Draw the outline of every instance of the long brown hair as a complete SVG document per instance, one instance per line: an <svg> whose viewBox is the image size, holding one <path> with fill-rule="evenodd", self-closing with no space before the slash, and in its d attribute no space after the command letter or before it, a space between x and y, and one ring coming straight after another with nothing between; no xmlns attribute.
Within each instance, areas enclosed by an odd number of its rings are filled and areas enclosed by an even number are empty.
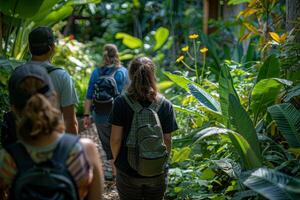
<svg viewBox="0 0 300 200"><path fill-rule="evenodd" d="M134 98L135 100L146 101L144 100L152 101L156 100L157 92L156 82L155 71L155 65L151 59L147 57L138 57L134 59L130 62L129 69L129 77L131 80L131 82L127 90L128 94Z"/></svg>
<svg viewBox="0 0 300 200"><path fill-rule="evenodd" d="M103 53L103 64L106 65L114 65L115 67L119 67L120 65L120 60L119 58L117 46L113 44L107 44L104 46Z"/></svg>
<svg viewBox="0 0 300 200"><path fill-rule="evenodd" d="M54 131L64 131L64 126L61 120L61 116L60 111L55 108L55 93L49 97L45 97L45 96L36 92L45 86L44 82L36 78L32 77L28 77L23 80L20 84L19 88L23 90L27 95L32 95L26 103L25 108L18 108L17 112L20 116L20 120L17 123L17 130L18 134L24 141L28 141L33 140L37 138L42 135L50 134Z"/></svg>

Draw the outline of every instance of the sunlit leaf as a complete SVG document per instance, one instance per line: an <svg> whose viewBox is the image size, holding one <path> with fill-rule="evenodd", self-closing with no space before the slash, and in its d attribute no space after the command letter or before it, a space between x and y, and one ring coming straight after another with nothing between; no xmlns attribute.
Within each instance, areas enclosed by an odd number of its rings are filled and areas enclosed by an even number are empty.
<svg viewBox="0 0 300 200"><path fill-rule="evenodd" d="M247 22L244 22L243 25L250 31L255 34L259 34L259 33L256 27L251 24Z"/></svg>
<svg viewBox="0 0 300 200"><path fill-rule="evenodd" d="M129 60L135 57L134 56L133 54L123 54L119 56L120 60L123 60L121 61L125 60Z"/></svg>
<svg viewBox="0 0 300 200"><path fill-rule="evenodd" d="M269 32L270 37L271 36L273 40L279 43L281 42L280 39L280 37L277 33L273 32Z"/></svg>
<svg viewBox="0 0 300 200"><path fill-rule="evenodd" d="M73 11L73 7L69 5L65 5L63 6L57 10L53 11L43 19L42 20L37 22L38 25L44 25L49 26L54 24L61 20L62 20L71 15Z"/></svg>
<svg viewBox="0 0 300 200"><path fill-rule="evenodd" d="M235 147L235 148L239 154L243 164L246 169L253 169L261 166L262 165L260 161L255 153L245 138L239 134L229 129L214 127L210 127L203 130L202 130L195 135L196 142L197 142L207 137L214 135L224 135L229 137L233 143Z"/></svg>
<svg viewBox="0 0 300 200"><path fill-rule="evenodd" d="M251 99L251 103L250 106L254 114L254 122L256 123L260 114L264 114L266 111L267 107L273 104L276 98L277 97L282 86L280 83L275 80L271 79L263 79L257 83L254 87L252 91Z"/></svg>
<svg viewBox="0 0 300 200"><path fill-rule="evenodd" d="M142 42L139 38L134 37L126 33L125 33L120 32L116 34L115 38L118 39L122 39L123 44L128 47L132 49L138 48L142 47L143 43Z"/></svg>
<svg viewBox="0 0 300 200"><path fill-rule="evenodd" d="M101 2L101 0L71 0L71 2L70 0L71 4L77 5L88 4L90 3L97 4Z"/></svg>
<svg viewBox="0 0 300 200"><path fill-rule="evenodd" d="M193 84L188 84L189 89L191 94L199 101L201 105L207 107L207 108L219 113L221 112L220 103L216 100L207 92L204 89L197 86Z"/></svg>
<svg viewBox="0 0 300 200"><path fill-rule="evenodd" d="M173 84L174 86L174 82L170 81L163 81L158 83L158 87L160 90L164 90L171 87Z"/></svg>
<svg viewBox="0 0 300 200"><path fill-rule="evenodd" d="M243 3L250 2L250 0L229 0L228 3L228 5L235 5Z"/></svg>
<svg viewBox="0 0 300 200"><path fill-rule="evenodd" d="M212 169L208 168L203 171L202 172L201 177L200 175L200 179L205 180L212 180L216 174Z"/></svg>
<svg viewBox="0 0 300 200"><path fill-rule="evenodd" d="M241 42L245 40L250 38L252 35L252 33L250 32L245 34L238 40Z"/></svg>
<svg viewBox="0 0 300 200"><path fill-rule="evenodd" d="M169 31L168 29L164 27L161 27L157 29L155 33L155 37L154 35L156 42L156 43L153 49L154 51L162 47L162 46L167 40L169 36Z"/></svg>
<svg viewBox="0 0 300 200"><path fill-rule="evenodd" d="M174 109L177 111L192 115L200 117L206 117L203 115L199 112L186 108L185 108L181 106L175 105L173 104Z"/></svg>
<svg viewBox="0 0 300 200"><path fill-rule="evenodd" d="M275 78L279 77L280 73L280 66L279 59L275 56L277 55L271 55L265 60L262 66L259 71L259 73L257 77L257 82L258 82L263 79L271 78Z"/></svg>
<svg viewBox="0 0 300 200"><path fill-rule="evenodd" d="M174 163L180 162L184 161L188 159L191 152L191 148L189 147L184 147L180 149L176 149L172 151L172 155L171 162Z"/></svg>

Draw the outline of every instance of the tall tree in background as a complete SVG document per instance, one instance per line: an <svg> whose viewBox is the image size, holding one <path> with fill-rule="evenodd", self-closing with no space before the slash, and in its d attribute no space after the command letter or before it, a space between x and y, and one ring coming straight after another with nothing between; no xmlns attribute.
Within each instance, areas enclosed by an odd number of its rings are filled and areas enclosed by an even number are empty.
<svg viewBox="0 0 300 200"><path fill-rule="evenodd" d="M300 42L300 30L299 32L300 24L300 0L286 0L286 28L288 32L294 28L295 28L295 40L298 42Z"/></svg>

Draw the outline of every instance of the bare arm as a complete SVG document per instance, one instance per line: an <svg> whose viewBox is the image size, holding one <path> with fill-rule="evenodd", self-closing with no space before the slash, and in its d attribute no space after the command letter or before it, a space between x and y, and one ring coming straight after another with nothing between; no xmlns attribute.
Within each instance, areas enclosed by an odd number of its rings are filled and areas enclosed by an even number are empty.
<svg viewBox="0 0 300 200"><path fill-rule="evenodd" d="M171 151L172 145L172 140L171 133L166 133L162 136L164 136L164 142L167 148L168 153L172 152Z"/></svg>
<svg viewBox="0 0 300 200"><path fill-rule="evenodd" d="M92 101L88 99L85 99L84 106L84 126L85 128L89 128L91 124L90 114L91 104L92 106Z"/></svg>
<svg viewBox="0 0 300 200"><path fill-rule="evenodd" d="M62 110L64 121L66 128L66 132L68 133L77 134L78 132L78 124L75 112L75 108L74 105L69 105L71 106L62 107Z"/></svg>
<svg viewBox="0 0 300 200"><path fill-rule="evenodd" d="M92 101L88 99L85 99L84 106L84 114L90 114L90 110L92 103Z"/></svg>
<svg viewBox="0 0 300 200"><path fill-rule="evenodd" d="M82 139L80 140L84 145L86 153L88 156L89 161L93 167L93 178L91 184L90 184L88 193L87 200L98 200L102 199L102 195L104 190L103 188L104 182L102 171L102 167L99 153L98 152L96 146L91 140L87 139Z"/></svg>
<svg viewBox="0 0 300 200"><path fill-rule="evenodd" d="M123 127L114 125L112 125L111 134L110 142L113 158L114 162L115 161L119 153L121 147L123 135Z"/></svg>

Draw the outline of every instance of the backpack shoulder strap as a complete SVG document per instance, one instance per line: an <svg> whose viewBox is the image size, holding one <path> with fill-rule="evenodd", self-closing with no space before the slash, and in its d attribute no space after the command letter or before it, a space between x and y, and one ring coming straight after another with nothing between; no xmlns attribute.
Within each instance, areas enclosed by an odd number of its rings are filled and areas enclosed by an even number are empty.
<svg viewBox="0 0 300 200"><path fill-rule="evenodd" d="M19 142L15 142L17 143L14 143L5 147L5 150L11 155L15 162L17 167L18 171L22 173L28 169L32 168L34 166L34 162L24 146Z"/></svg>
<svg viewBox="0 0 300 200"><path fill-rule="evenodd" d="M53 155L52 160L59 163L64 164L68 157L71 150L78 141L79 141L80 137L64 133L62 137L57 145L57 146L54 151Z"/></svg>
<svg viewBox="0 0 300 200"><path fill-rule="evenodd" d="M114 66L110 75L110 76L114 78L115 75L118 71L119 67L116 67Z"/></svg>
<svg viewBox="0 0 300 200"><path fill-rule="evenodd" d="M138 112L144 108L138 103L138 102L134 100L126 93L125 92L124 97L125 99L128 104L134 112Z"/></svg>
<svg viewBox="0 0 300 200"><path fill-rule="evenodd" d="M48 73L49 74L54 71L57 70L63 70L63 68L55 66L50 63L43 63L42 65L45 67Z"/></svg>
<svg viewBox="0 0 300 200"><path fill-rule="evenodd" d="M158 101L153 101L149 107L151 109L155 111L156 112L158 112L162 105L164 101L165 97L163 95L159 94L158 93L157 100Z"/></svg>

